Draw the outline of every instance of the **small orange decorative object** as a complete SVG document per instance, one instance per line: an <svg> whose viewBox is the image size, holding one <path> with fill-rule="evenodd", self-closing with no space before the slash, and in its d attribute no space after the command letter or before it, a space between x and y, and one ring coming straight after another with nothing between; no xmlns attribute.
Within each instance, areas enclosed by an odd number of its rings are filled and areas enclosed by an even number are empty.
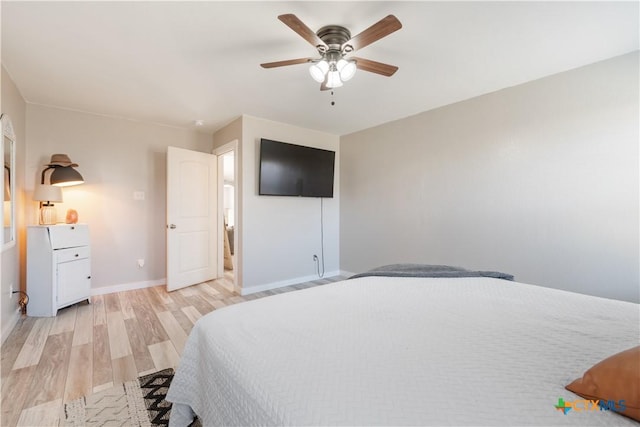
<svg viewBox="0 0 640 427"><path fill-rule="evenodd" d="M78 222L78 214L76 210L72 209L68 209L66 215L66 223L69 224L74 224Z"/></svg>

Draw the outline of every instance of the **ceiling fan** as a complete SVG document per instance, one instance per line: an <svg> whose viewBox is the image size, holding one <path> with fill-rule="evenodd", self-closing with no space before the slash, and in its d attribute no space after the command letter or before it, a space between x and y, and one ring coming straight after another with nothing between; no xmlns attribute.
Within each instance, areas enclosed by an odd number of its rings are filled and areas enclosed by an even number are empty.
<svg viewBox="0 0 640 427"><path fill-rule="evenodd" d="M346 55L363 48L392 33L403 27L400 21L393 15L389 15L353 37L347 28L337 25L327 25L314 32L293 14L283 14L277 18L316 48L321 58L301 58L260 64L264 68L272 68L307 63L312 63L309 70L312 77L321 84L320 90L327 90L342 86L343 82L351 79L357 69L391 77L399 67L375 61L357 57L346 57Z"/></svg>

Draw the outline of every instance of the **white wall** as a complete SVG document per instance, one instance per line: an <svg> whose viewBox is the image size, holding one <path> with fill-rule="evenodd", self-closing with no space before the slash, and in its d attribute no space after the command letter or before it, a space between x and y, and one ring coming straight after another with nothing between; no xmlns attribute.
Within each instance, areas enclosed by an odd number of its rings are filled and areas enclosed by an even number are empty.
<svg viewBox="0 0 640 427"><path fill-rule="evenodd" d="M72 208L78 210L79 222L88 224L90 228L92 251L92 286L95 292L105 287L134 287L163 283L166 276L166 252L165 237L166 215L166 153L168 145L206 152L210 151L211 135L199 133L195 131L34 105L27 105L27 141L26 180L27 198L31 199L34 186L40 179L40 173L52 154L65 153L80 166L76 169L84 176L85 184L63 189L64 203L56 204L59 221L64 221L66 210ZM27 214L28 224L37 224L37 202L30 202ZM134 191L144 191L145 201L136 201L133 197ZM138 268L137 261L140 257L146 261L143 268Z"/></svg>
<svg viewBox="0 0 640 427"><path fill-rule="evenodd" d="M325 269L328 275L339 273L339 173L340 167L339 136L244 115L241 120L242 125L240 151L242 180L237 184L241 186L241 201L237 207L241 214L241 222L238 226L241 238L239 246L242 262L239 266L242 270L242 293L244 294L317 278L313 254L321 255L320 198L309 198L266 196L258 196L259 145L262 138L336 151L336 167L334 187L334 198L323 200L324 210L324 243ZM215 140L222 144L221 135L216 135Z"/></svg>
<svg viewBox="0 0 640 427"><path fill-rule="evenodd" d="M476 269L499 270L514 274L519 281L624 300L639 302L639 157L638 56L637 52L483 96L342 137L341 142L341 188L340 249L342 270L358 272L380 265L399 262L443 263Z"/></svg>
<svg viewBox="0 0 640 427"><path fill-rule="evenodd" d="M24 290L20 264L20 256L25 252L24 219L24 191L23 191L25 172L24 166L26 149L25 134L26 103L13 81L4 68L1 69L1 98L2 112L10 116L16 137L16 172L16 194L16 244L1 253L0 274L1 281L0 292L0 312L1 340L4 341L18 318L17 305L18 295L10 296L9 288Z"/></svg>

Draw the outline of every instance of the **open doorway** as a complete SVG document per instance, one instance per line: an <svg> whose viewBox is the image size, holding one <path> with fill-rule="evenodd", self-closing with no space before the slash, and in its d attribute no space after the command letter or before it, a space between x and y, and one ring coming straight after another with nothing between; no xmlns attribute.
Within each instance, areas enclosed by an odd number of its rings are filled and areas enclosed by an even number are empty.
<svg viewBox="0 0 640 427"><path fill-rule="evenodd" d="M225 277L230 277L233 281L234 257L235 253L234 249L235 227L234 215L235 207L235 200L234 196L235 190L234 161L235 153L232 151L221 156L223 164L223 174L224 178L223 185L223 220L225 228L225 233L223 245L224 249L224 256L223 261Z"/></svg>
<svg viewBox="0 0 640 427"><path fill-rule="evenodd" d="M218 157L218 176L219 180L218 184L219 196L218 202L220 223L224 225L218 244L219 250L219 272L218 277L222 278L221 283L230 291L240 292L240 287L238 281L238 256L237 191L238 182L237 177L237 140L218 148L214 152Z"/></svg>

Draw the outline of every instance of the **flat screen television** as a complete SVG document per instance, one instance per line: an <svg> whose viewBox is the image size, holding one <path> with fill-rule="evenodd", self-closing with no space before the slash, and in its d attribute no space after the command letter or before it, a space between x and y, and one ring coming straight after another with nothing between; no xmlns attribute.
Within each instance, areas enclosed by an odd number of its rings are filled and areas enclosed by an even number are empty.
<svg viewBox="0 0 640 427"><path fill-rule="evenodd" d="M262 138L260 146L259 195L310 197L333 198L335 152L327 150L281 142Z"/></svg>

